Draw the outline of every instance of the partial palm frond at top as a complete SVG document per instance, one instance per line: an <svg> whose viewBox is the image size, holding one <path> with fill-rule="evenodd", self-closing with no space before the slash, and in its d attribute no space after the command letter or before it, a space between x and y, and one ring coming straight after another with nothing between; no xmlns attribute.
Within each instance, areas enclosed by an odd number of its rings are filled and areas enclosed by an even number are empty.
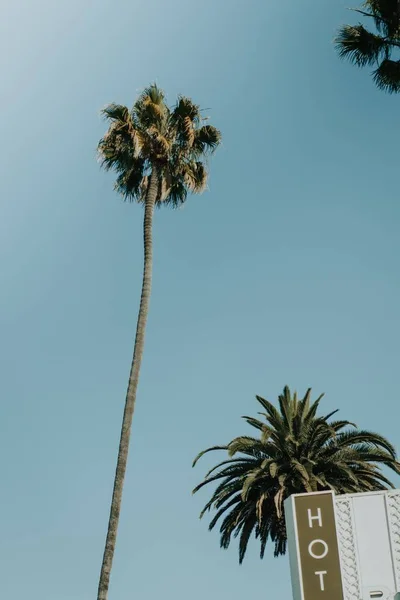
<svg viewBox="0 0 400 600"><path fill-rule="evenodd" d="M359 9L352 9L364 21L370 21L375 31L366 28L362 22L351 25L343 25L339 30L335 40L335 44L340 57L348 60L357 66L362 67L368 66L373 67L372 75L375 83L379 88L389 93L400 93L400 2L396 0L366 0Z"/></svg>
<svg viewBox="0 0 400 600"><path fill-rule="evenodd" d="M143 203L145 198L150 174L156 171L158 179L157 207L164 204L176 207L185 202L188 193L201 193L207 185L207 156L217 148L221 140L221 133L203 118L199 107L188 98L180 96L172 109L167 105L164 94L155 84L144 90L131 109L118 104L110 104L102 112L109 124L108 130L98 144L98 153L101 164L107 170L114 170L117 174L115 189L126 199Z"/></svg>
<svg viewBox="0 0 400 600"><path fill-rule="evenodd" d="M239 561L243 561L251 534L260 541L260 554L262 559L269 539L274 546L275 557L286 552L286 533L283 501L293 493L333 490L337 494L362 492L392 488L393 484L382 471L381 466L387 467L396 473L400 472L395 449L387 439L376 433L359 429L351 422L333 418L337 411L322 415L318 414L323 395L311 402L311 389L300 399L285 386L276 406L257 395L261 410L257 418L249 416L243 417L257 432L255 437L246 435L235 438L225 445L212 447L200 453L194 461L193 466L208 452L223 451L227 458L208 471L203 481L194 489L194 494L212 483L216 486L202 512L201 517L210 512L214 513L209 525L210 531L219 523L221 548L228 548L232 538L239 538Z"/></svg>

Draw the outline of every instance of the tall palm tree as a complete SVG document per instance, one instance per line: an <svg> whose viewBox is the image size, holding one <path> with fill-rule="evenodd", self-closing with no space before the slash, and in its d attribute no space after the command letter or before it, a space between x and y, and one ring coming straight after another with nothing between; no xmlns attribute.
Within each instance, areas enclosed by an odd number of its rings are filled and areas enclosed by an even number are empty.
<svg viewBox="0 0 400 600"><path fill-rule="evenodd" d="M260 413L264 420L246 416L242 417L259 432L259 437L240 436L223 446L215 446L200 453L194 461L193 467L203 454L216 450L227 451L228 458L211 469L200 484L194 489L194 493L210 483L219 482L199 517L212 509L216 512L209 525L211 531L222 518L220 526L220 546L228 549L232 536L239 537L239 562L243 561L250 537L253 533L260 541L262 559L269 537L274 544L274 556L284 554L286 550L286 534L283 501L293 493L332 490L337 493L350 493L386 489L394 486L381 470L381 464L399 473L400 468L394 447L383 437L375 433L357 429L355 425L345 420L331 420L336 411L321 417L317 413L323 394L315 402L311 402L311 389L307 390L303 399L299 399L286 386L278 399L279 409L265 399L256 396L264 411Z"/></svg>
<svg viewBox="0 0 400 600"><path fill-rule="evenodd" d="M336 46L340 57L349 60L358 67L374 66L373 79L378 88L391 93L400 93L400 87L400 0L365 0L361 9L351 9L373 22L375 31L369 31L360 23L356 25L345 25L340 28L335 40Z"/></svg>
<svg viewBox="0 0 400 600"><path fill-rule="evenodd" d="M177 207L184 203L189 193L201 193L207 185L207 166L204 158L216 149L220 142L220 132L213 126L206 124L199 107L188 98L180 96L172 109L167 106L164 94L156 85L152 85L143 91L131 110L124 105L111 104L102 111L110 126L98 146L99 157L103 168L117 172L115 188L125 199L144 204L144 265L142 287L133 356L126 397L110 513L105 547L98 590L98 600L107 600L109 582L115 548L134 409L140 369L143 354L146 322L148 314L152 277L152 229L154 208L165 206Z"/></svg>

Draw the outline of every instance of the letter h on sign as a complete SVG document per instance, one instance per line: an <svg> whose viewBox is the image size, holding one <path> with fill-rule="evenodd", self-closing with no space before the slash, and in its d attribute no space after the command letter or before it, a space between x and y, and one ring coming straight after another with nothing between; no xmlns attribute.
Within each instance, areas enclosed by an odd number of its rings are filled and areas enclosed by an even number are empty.
<svg viewBox="0 0 400 600"><path fill-rule="evenodd" d="M309 527L312 528L313 526L313 520L317 521L319 527L322 527L322 518L321 509L319 506L317 509L317 514L313 516L312 514L312 510L310 508L308 509L307 510Z"/></svg>

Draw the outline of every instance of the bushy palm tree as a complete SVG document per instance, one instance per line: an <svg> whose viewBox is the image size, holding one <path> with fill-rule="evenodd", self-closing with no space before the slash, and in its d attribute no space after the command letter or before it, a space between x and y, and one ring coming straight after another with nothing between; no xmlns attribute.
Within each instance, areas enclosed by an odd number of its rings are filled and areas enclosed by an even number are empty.
<svg viewBox="0 0 400 600"><path fill-rule="evenodd" d="M259 437L239 436L226 445L209 448L198 455L192 466L205 454L215 450L227 452L228 457L209 471L202 482L194 489L194 493L210 483L219 482L200 516L211 510L216 511L209 525L210 531L220 521L220 546L228 549L232 536L239 537L239 562L243 561L250 537L254 533L261 543L261 558L263 558L268 538L274 543L274 556L284 554L286 550L286 534L283 503L291 494L327 490L332 490L337 494L382 490L394 486L381 470L383 464L399 474L399 465L394 447L383 437L378 434L359 429L353 424L345 420L331 420L336 411L322 417L317 414L322 395L315 402L311 402L311 388L301 400L286 387L278 398L279 410L267 400L256 396L263 409L259 414L264 420L247 416L242 417L259 432Z"/></svg>
<svg viewBox="0 0 400 600"><path fill-rule="evenodd" d="M340 28L335 40L336 46L340 57L349 60L358 67L370 66L375 67L373 71L373 80L379 88L390 93L400 93L400 4L399 0L366 0L363 4L361 9L352 9L371 21L374 25L374 31L367 30L360 22L356 25L345 25Z"/></svg>
<svg viewBox="0 0 400 600"><path fill-rule="evenodd" d="M126 200L135 201L144 205L144 266L142 288L132 362L125 404L106 542L98 590L98 600L106 600L116 540L135 401L144 345L145 329L148 313L152 276L152 228L154 208L164 206L177 207L184 203L189 193L200 193L205 189L207 182L207 168L205 157L216 149L220 142L220 132L202 118L200 108L188 98L181 96L172 109L166 103L164 94L155 84L143 91L131 110L124 105L111 104L102 111L109 123L108 130L97 146L102 167L117 172L115 188Z"/></svg>

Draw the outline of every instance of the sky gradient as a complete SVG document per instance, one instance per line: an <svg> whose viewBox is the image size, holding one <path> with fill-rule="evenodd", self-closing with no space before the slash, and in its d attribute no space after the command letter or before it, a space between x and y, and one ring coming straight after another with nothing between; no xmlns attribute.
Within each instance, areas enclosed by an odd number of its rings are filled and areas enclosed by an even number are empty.
<svg viewBox="0 0 400 600"><path fill-rule="evenodd" d="M99 110L111 101L130 105L142 88L155 80L165 91L171 104L181 92L209 110L211 122L223 131L223 144L212 161L209 192L189 200L182 210L155 213L154 285L120 527L109 600L205 599L291 598L288 559L258 558L258 544L251 544L244 564L239 568L236 544L227 551L220 550L217 532L209 533L198 515L208 492L191 497L191 490L217 457L208 457L193 470L190 463L199 450L251 431L239 416L257 412L256 393L273 401L286 383L302 394L310 385L316 394L326 392L325 411L340 407L341 415L398 443L399 402L396 391L399 362L399 222L398 149L399 99L376 91L368 74L338 61L331 42L337 25L358 20L346 10L349 0L270 0L203 0L200 4L185 0L112 0L27 1L1 4L0 35L2 84L0 90L2 142L0 168L0 321L1 407L0 432L2 597L8 600L90 600L95 597L107 523L122 412L133 345L142 271L141 207L121 203L112 190L112 176L102 173L96 161L96 145L105 128Z"/></svg>

